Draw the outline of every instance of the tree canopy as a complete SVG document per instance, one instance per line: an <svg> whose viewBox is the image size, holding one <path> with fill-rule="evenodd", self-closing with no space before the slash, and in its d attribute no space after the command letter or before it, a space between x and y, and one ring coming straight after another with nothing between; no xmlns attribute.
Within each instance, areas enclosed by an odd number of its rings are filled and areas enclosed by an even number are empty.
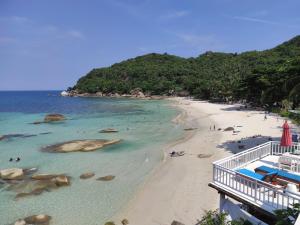
<svg viewBox="0 0 300 225"><path fill-rule="evenodd" d="M251 51L238 54L234 53L207 52L194 58L184 58L167 54L159 54L153 53L141 56L118 63L109 67L94 69L86 75L78 80L77 84L73 88L81 92L96 93L94 92L129 94L131 89L140 88L146 93L154 95L163 95L178 94L183 91L194 97L211 100L245 100L260 105L270 105L276 103L280 103L282 100L287 99L292 102L293 107L299 106L300 100L300 36L297 36L292 39L274 48L263 51Z"/></svg>

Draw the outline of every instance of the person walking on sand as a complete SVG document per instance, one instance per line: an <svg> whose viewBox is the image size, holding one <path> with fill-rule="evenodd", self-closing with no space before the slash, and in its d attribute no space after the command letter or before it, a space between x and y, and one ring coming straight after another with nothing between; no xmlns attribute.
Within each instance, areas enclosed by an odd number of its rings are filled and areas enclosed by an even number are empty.
<svg viewBox="0 0 300 225"><path fill-rule="evenodd" d="M214 126L214 131L215 129L215 124Z"/></svg>

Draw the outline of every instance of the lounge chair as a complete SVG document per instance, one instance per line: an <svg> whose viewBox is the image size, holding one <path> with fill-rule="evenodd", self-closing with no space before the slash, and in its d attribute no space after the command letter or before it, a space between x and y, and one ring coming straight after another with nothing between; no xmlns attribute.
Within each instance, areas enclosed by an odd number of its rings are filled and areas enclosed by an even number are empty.
<svg viewBox="0 0 300 225"><path fill-rule="evenodd" d="M237 172L247 177L249 177L253 179L263 181L265 177L265 175L262 175L258 173L256 173L250 170L246 169L238 169Z"/></svg>
<svg viewBox="0 0 300 225"><path fill-rule="evenodd" d="M289 182L294 183L298 185L298 189L300 186L300 176L295 174L290 173L282 170L265 166L261 166L257 168L256 167L255 172L259 173L263 175L271 172L275 172L277 173L277 177L279 181L283 181L286 185Z"/></svg>

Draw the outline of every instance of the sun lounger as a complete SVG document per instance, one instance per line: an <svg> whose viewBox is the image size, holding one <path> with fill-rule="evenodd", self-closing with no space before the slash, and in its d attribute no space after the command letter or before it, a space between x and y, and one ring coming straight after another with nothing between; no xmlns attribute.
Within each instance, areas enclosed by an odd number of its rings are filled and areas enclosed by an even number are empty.
<svg viewBox="0 0 300 225"><path fill-rule="evenodd" d="M277 173L277 177L281 180L283 180L287 182L291 182L297 184L299 189L300 185L300 176L295 174L290 173L282 170L265 166L261 166L257 168L256 167L255 172L260 173L263 175L271 172L275 172Z"/></svg>
<svg viewBox="0 0 300 225"><path fill-rule="evenodd" d="M250 170L246 169L240 169L236 171L239 172L241 174L254 179L257 180L263 181L265 177L265 175L262 175L258 173L256 173Z"/></svg>

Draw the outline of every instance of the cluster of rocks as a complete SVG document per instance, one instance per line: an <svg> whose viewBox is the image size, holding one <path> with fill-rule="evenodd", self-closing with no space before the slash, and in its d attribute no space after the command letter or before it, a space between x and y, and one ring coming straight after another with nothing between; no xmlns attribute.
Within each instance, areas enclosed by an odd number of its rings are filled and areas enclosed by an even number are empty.
<svg viewBox="0 0 300 225"><path fill-rule="evenodd" d="M94 151L108 145L110 145L118 143L121 141L120 139L110 140L96 139L92 139L94 140L77 140L69 141L57 144L47 146L41 149L43 151L58 153L79 152L85 152Z"/></svg>
<svg viewBox="0 0 300 225"><path fill-rule="evenodd" d="M40 214L38 215L34 215L26 217L27 218L17 220L14 224L15 225L49 225L51 218L51 216L44 214Z"/></svg>
<svg viewBox="0 0 300 225"><path fill-rule="evenodd" d="M7 186L5 190L16 192L16 198L18 198L35 195L39 195L46 191L50 191L61 187L70 185L70 178L64 174L35 174L38 170L35 168L28 169L16 168L10 168L6 169L0 170L0 183Z"/></svg>
<svg viewBox="0 0 300 225"><path fill-rule="evenodd" d="M122 225L128 225L129 223L130 222L126 219L123 219L121 222ZM108 221L110 222L106 222L105 225L117 225L112 221Z"/></svg>
<svg viewBox="0 0 300 225"><path fill-rule="evenodd" d="M151 99L151 96L152 95L143 93L142 89L140 88L136 88L132 90L131 89L130 94L109 93L100 92L92 93L81 93L77 90L75 90L65 91L61 92L61 96L78 97L117 97L136 98L147 99Z"/></svg>
<svg viewBox="0 0 300 225"><path fill-rule="evenodd" d="M66 120L66 117L64 115L60 114L56 114L58 113L54 114L48 114L45 116L43 121L37 121L32 123L35 124L40 124L45 123L60 122Z"/></svg>
<svg viewBox="0 0 300 225"><path fill-rule="evenodd" d="M95 173L91 172L86 172L88 173L84 173L80 175L80 179L87 179L91 178L95 176ZM95 180L102 181L110 181L114 179L116 177L113 175L109 175L101 177L100 177Z"/></svg>

